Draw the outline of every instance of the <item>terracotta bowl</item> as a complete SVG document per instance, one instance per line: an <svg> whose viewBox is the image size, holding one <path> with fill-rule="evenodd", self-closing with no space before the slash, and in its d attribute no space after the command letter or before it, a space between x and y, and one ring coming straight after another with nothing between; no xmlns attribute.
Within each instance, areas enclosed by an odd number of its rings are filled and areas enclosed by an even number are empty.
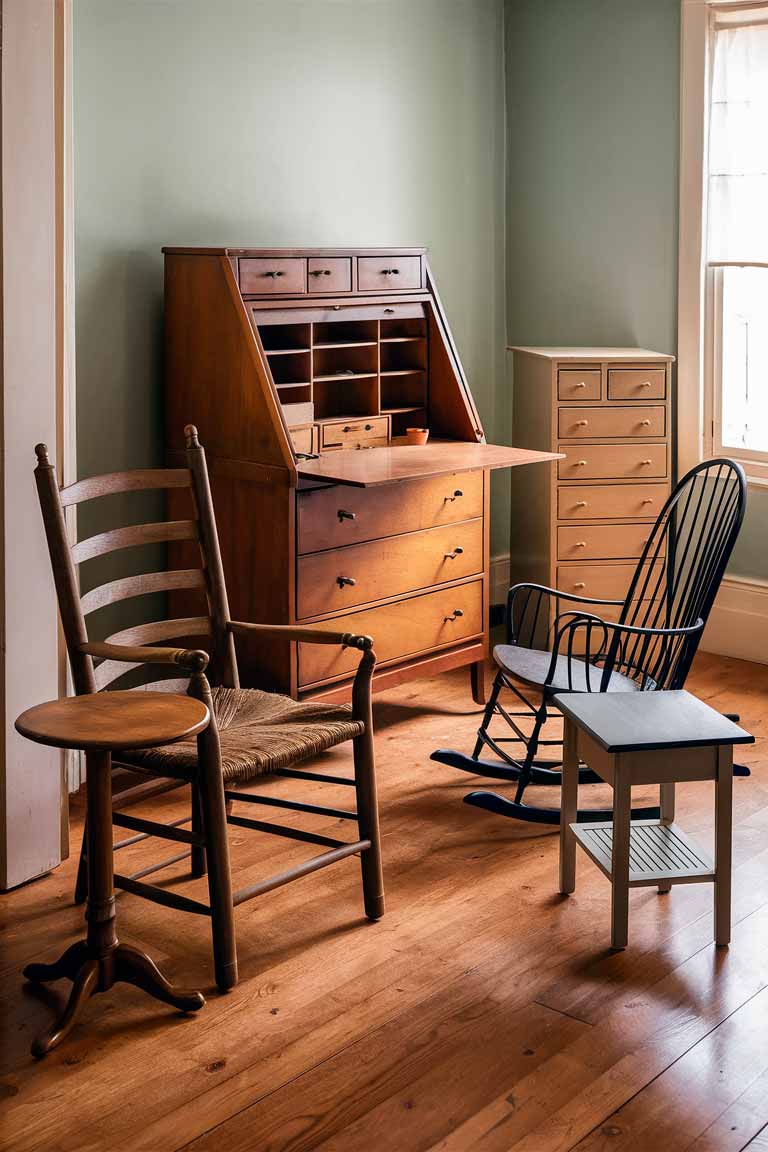
<svg viewBox="0 0 768 1152"><path fill-rule="evenodd" d="M429 428L406 428L406 436L408 444L422 446L426 444L429 437Z"/></svg>

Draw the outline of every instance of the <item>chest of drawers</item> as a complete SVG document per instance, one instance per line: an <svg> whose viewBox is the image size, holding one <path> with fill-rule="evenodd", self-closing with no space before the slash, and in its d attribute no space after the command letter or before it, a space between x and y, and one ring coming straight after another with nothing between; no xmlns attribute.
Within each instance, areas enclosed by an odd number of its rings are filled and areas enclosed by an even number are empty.
<svg viewBox="0 0 768 1152"><path fill-rule="evenodd" d="M551 348L515 347L514 352L514 431L516 444L562 452L555 474L530 472L512 477L511 583L527 580L554 586L572 594L611 599L623 599L649 531L670 491L670 376L673 357L637 348Z"/></svg>
<svg viewBox="0 0 768 1152"><path fill-rule="evenodd" d="M374 688L468 664L475 699L482 699L482 663L488 651L489 579L489 470L548 460L552 455L488 444L422 249L376 250L167 249L165 291L167 452L171 463L178 462L185 423L195 423L206 450L231 611L235 619L370 634L378 657ZM304 696L346 697L359 654L338 647L244 637L237 647L243 684ZM429 443L423 448L405 443L408 427L429 428ZM171 566L185 567L181 546L170 549ZM179 603L177 615L197 615L196 606Z"/></svg>

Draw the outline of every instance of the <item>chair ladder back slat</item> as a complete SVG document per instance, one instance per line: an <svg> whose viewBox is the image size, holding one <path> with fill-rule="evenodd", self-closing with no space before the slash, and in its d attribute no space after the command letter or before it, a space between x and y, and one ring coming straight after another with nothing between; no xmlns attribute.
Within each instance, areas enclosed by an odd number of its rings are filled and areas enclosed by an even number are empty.
<svg viewBox="0 0 768 1152"><path fill-rule="evenodd" d="M192 488L196 511L200 545L204 560L212 627L213 649L213 660L216 670L218 683L230 687L239 687L239 683L234 638L229 628L230 616L226 586L204 449L199 443L197 429L192 425L186 425L185 430L186 453L192 480Z"/></svg>
<svg viewBox="0 0 768 1152"><path fill-rule="evenodd" d="M118 579L96 587L81 597L80 602L83 613L87 614L102 607L146 594L178 590L206 590L205 574L201 568L149 573Z"/></svg>
<svg viewBox="0 0 768 1152"><path fill-rule="evenodd" d="M198 538L196 520L180 520L174 521L139 524L107 531L80 541L72 547L73 562L78 563L125 548L147 544L173 541L194 540Z"/></svg>
<svg viewBox="0 0 768 1152"><path fill-rule="evenodd" d="M128 646L144 646L156 641L174 639L191 636L207 636L211 634L211 623L209 617L190 617L150 622L119 631L106 639L104 643Z"/></svg>
<svg viewBox="0 0 768 1152"><path fill-rule="evenodd" d="M60 489L62 506L66 508L81 502L107 495L129 492L176 488L191 487L191 477L188 469L141 469L114 472L86 478L64 487Z"/></svg>

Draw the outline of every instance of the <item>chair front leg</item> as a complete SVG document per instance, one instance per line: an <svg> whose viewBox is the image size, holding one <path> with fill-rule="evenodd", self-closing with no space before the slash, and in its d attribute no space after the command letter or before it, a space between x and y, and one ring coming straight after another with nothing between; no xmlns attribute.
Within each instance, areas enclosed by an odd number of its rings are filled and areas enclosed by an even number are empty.
<svg viewBox="0 0 768 1152"><path fill-rule="evenodd" d="M191 786L191 828L194 833L199 834L204 831L204 826L199 783L193 779ZM207 871L207 864L205 847L198 845L193 845L191 849L191 873L193 878L199 878L205 875Z"/></svg>
<svg viewBox="0 0 768 1152"><path fill-rule="evenodd" d="M365 914L370 920L377 920L383 916L385 907L378 807L371 695L371 683L375 662L375 654L369 649L363 653L354 682L352 698L353 716L365 724L364 732L353 739L353 750L359 837L370 841L370 847L360 853Z"/></svg>

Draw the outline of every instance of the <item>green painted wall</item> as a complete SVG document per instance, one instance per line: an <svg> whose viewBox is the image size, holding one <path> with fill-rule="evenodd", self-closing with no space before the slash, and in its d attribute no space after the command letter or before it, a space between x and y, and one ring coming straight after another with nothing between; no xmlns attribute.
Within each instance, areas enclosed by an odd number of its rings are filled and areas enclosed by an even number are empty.
<svg viewBox="0 0 768 1152"><path fill-rule="evenodd" d="M504 370L504 92L502 0L161 0L74 0L78 428L80 474L161 461L162 369L162 244L305 245L426 245L455 337L489 434L510 437ZM508 536L505 484L495 500L494 549L504 551Z"/></svg>

